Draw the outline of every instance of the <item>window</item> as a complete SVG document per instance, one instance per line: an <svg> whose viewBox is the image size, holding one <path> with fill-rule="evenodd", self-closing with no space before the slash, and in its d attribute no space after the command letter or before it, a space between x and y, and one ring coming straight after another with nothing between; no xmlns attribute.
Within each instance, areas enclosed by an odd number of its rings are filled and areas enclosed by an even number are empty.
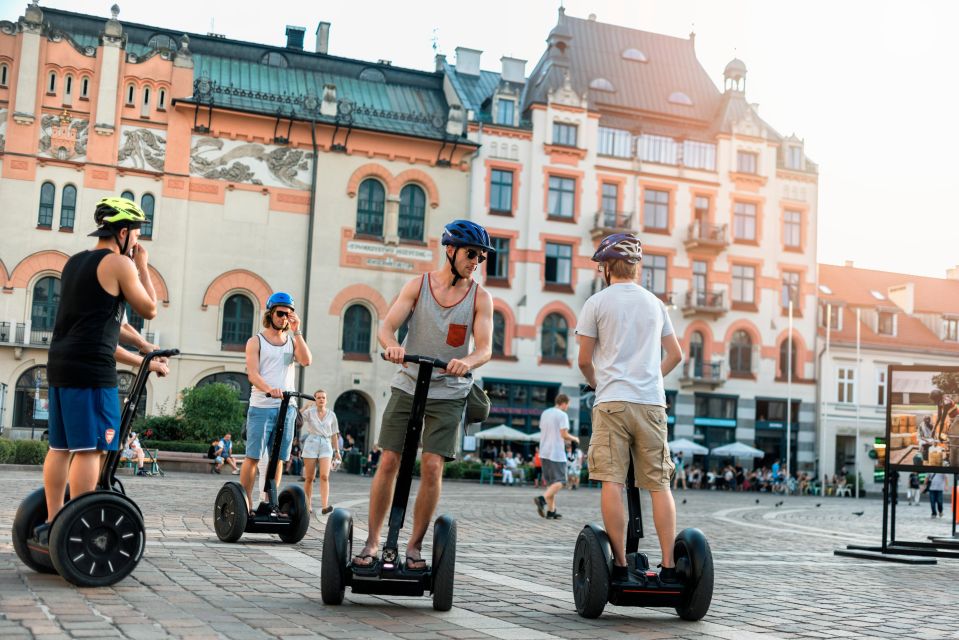
<svg viewBox="0 0 959 640"><path fill-rule="evenodd" d="M683 165L690 168L701 169L715 171L716 167L716 148L715 144L686 140L683 144Z"/></svg>
<svg viewBox="0 0 959 640"><path fill-rule="evenodd" d="M657 295L662 296L666 294L667 271L667 257L660 255L652 255L648 254L644 256L642 264L642 286L651 292Z"/></svg>
<svg viewBox="0 0 959 640"><path fill-rule="evenodd" d="M886 402L887 385L886 378L887 370L878 369L876 372L877 388L877 405L881 406L885 406Z"/></svg>
<svg viewBox="0 0 959 640"><path fill-rule="evenodd" d="M148 42L148 47L152 49L174 51L176 51L176 45L174 40L171 36L162 34L152 36Z"/></svg>
<svg viewBox="0 0 959 640"><path fill-rule="evenodd" d="M734 237L738 240L756 241L756 231L757 213L755 203L736 202L734 205Z"/></svg>
<svg viewBox="0 0 959 640"><path fill-rule="evenodd" d="M662 136L643 134L639 140L639 155L641 160L651 162L674 165L678 164L678 152L679 146L673 138Z"/></svg>
<svg viewBox="0 0 959 640"><path fill-rule="evenodd" d="M702 394L696 394L694 398L695 408L695 417L702 417L726 419L737 419L737 398L733 397Z"/></svg>
<svg viewBox="0 0 959 640"><path fill-rule="evenodd" d="M797 170L802 170L802 163L803 155L801 146L789 146L787 151L786 160L786 168Z"/></svg>
<svg viewBox="0 0 959 640"><path fill-rule="evenodd" d="M691 377L696 378L703 378L704 348L704 338L702 333L698 331L694 331L690 338L688 359L691 369L687 374Z"/></svg>
<svg viewBox="0 0 959 640"><path fill-rule="evenodd" d="M56 94L56 87L57 77L56 73L51 71L48 76L48 81L47 94Z"/></svg>
<svg viewBox="0 0 959 640"><path fill-rule="evenodd" d="M166 104L166 90L161 88L158 92L157 109L160 110L165 110Z"/></svg>
<svg viewBox="0 0 959 640"><path fill-rule="evenodd" d="M826 302L820 302L820 326L825 328L828 322L832 330L841 330L842 326L842 307L837 305L831 305Z"/></svg>
<svg viewBox="0 0 959 640"><path fill-rule="evenodd" d="M248 409L251 390L251 385L246 373L223 372L212 374L207 376L198 381L196 386L199 387L214 383L219 383L224 384L234 390L237 400L243 405L243 414L245 415Z"/></svg>
<svg viewBox="0 0 959 640"><path fill-rule="evenodd" d="M784 214L784 237L783 242L785 247L792 248L801 248L801 222L802 214L800 211L786 210Z"/></svg>
<svg viewBox="0 0 959 640"><path fill-rule="evenodd" d="M607 92L615 92L615 87L612 82L605 78L594 78L589 84L589 88L595 90Z"/></svg>
<svg viewBox="0 0 959 640"><path fill-rule="evenodd" d="M497 106L495 122L497 124L510 126L514 126L514 122L515 101L509 99L499 98L497 101Z"/></svg>
<svg viewBox="0 0 959 640"><path fill-rule="evenodd" d="M619 189L617 184L613 183L602 183L602 194L601 203L603 212L609 214L614 214L618 211L619 197Z"/></svg>
<svg viewBox="0 0 959 640"><path fill-rule="evenodd" d="M629 158L632 153L632 136L629 131L605 127L599 127L599 143L598 154L625 158Z"/></svg>
<svg viewBox="0 0 959 640"><path fill-rule="evenodd" d="M371 345L371 333L372 317L370 311L364 306L360 304L355 304L348 307L344 315L344 321L342 347L344 354L359 354L369 357Z"/></svg>
<svg viewBox="0 0 959 640"><path fill-rule="evenodd" d="M135 88L133 84L129 84L127 88L126 101L126 106L135 106Z"/></svg>
<svg viewBox="0 0 959 640"><path fill-rule="evenodd" d="M545 271L545 282L548 284L567 285L571 285L572 246L563 244L553 243L546 242Z"/></svg>
<svg viewBox="0 0 959 640"><path fill-rule="evenodd" d="M685 93L680 91L676 91L669 95L668 100L670 103L687 106L693 106L693 102L691 98Z"/></svg>
<svg viewBox="0 0 959 640"><path fill-rule="evenodd" d="M554 176L550 176L549 181L548 204L548 215L563 218L574 218L575 198L576 180L572 178Z"/></svg>
<svg viewBox="0 0 959 640"><path fill-rule="evenodd" d="M19 377L15 389L13 426L31 428L31 437L34 432L38 435L47 427L48 415L48 384L46 374L46 367L41 365L30 368Z"/></svg>
<svg viewBox="0 0 959 640"><path fill-rule="evenodd" d="M275 52L266 52L261 58L260 63L270 66L281 68L287 68L289 64L286 58L282 54Z"/></svg>
<svg viewBox="0 0 959 640"><path fill-rule="evenodd" d="M577 143L577 125L554 122L553 129L553 144L567 146L575 147Z"/></svg>
<svg viewBox="0 0 959 640"><path fill-rule="evenodd" d="M60 278L48 276L38 280L33 288L31 316L31 344L49 343L55 324L58 306L60 301Z"/></svg>
<svg viewBox="0 0 959 640"><path fill-rule="evenodd" d="M732 301L748 304L755 304L755 266L735 265L732 266Z"/></svg>
<svg viewBox="0 0 959 640"><path fill-rule="evenodd" d="M959 341L959 319L955 318L946 318L943 322L943 339L949 341Z"/></svg>
<svg viewBox="0 0 959 640"><path fill-rule="evenodd" d="M227 350L238 347L243 348L246 342L254 333L254 306L252 302L247 296L240 294L234 294L227 299L224 305L222 329L222 349Z"/></svg>
<svg viewBox="0 0 959 640"><path fill-rule="evenodd" d="M730 372L734 374L745 375L750 375L752 371L752 344L751 339L746 331L742 330L737 330L732 337L729 355L729 362Z"/></svg>
<svg viewBox="0 0 959 640"><path fill-rule="evenodd" d="M896 330L895 313L880 311L878 314L877 332L881 335L887 335L892 336L896 335Z"/></svg>
<svg viewBox="0 0 959 640"><path fill-rule="evenodd" d="M0 87L6 87L8 84L8 74L9 72L7 64L0 64Z"/></svg>
<svg viewBox="0 0 959 640"><path fill-rule="evenodd" d="M787 338L781 342L779 353L779 361L778 378L785 379L789 377L790 366L789 352L790 340ZM797 377L796 373L797 367L797 350L795 340L792 340L791 358L792 370L793 379Z"/></svg>
<svg viewBox="0 0 959 640"><path fill-rule="evenodd" d="M424 237L425 213L426 200L424 191L418 185L410 184L403 187L400 194L400 201L398 225L398 237L403 240L422 241Z"/></svg>
<svg viewBox="0 0 959 640"><path fill-rule="evenodd" d="M645 189L644 194L643 217L644 223L644 227L648 229L660 229L664 230L668 228L669 204L670 193L667 191L663 191L651 189Z"/></svg>
<svg viewBox="0 0 959 640"><path fill-rule="evenodd" d="M512 213L512 202L514 174L512 170L492 169L490 179L490 210L496 212L501 212Z"/></svg>
<svg viewBox="0 0 959 640"><path fill-rule="evenodd" d="M121 197L132 201L135 201L135 196L133 192L128 190L126 190L121 193Z"/></svg>
<svg viewBox="0 0 959 640"><path fill-rule="evenodd" d="M67 75L65 79L64 92L64 100L66 101L72 96L73 90L73 75Z"/></svg>
<svg viewBox="0 0 959 640"><path fill-rule="evenodd" d="M694 260L692 264L692 289L695 294L695 304L698 306L707 306L708 300L707 292L708 288L707 279L707 271L708 269L706 261Z"/></svg>
<svg viewBox="0 0 959 640"><path fill-rule="evenodd" d="M363 181L359 187L357 204L356 235L378 236L383 236L383 226L385 202L385 192L383 186L377 180L370 178Z"/></svg>
<svg viewBox="0 0 959 640"><path fill-rule="evenodd" d="M89 95L89 77L82 77L81 80L80 99L88 99Z"/></svg>
<svg viewBox="0 0 959 640"><path fill-rule="evenodd" d="M783 271L782 287L781 304L784 309L788 308L790 300L792 301L794 309L798 309L800 298L800 274L796 272Z"/></svg>
<svg viewBox="0 0 959 640"><path fill-rule="evenodd" d="M125 315L125 322L132 326L138 332L142 332L145 325L145 319L133 309L131 305L127 302L124 303Z"/></svg>
<svg viewBox="0 0 959 640"><path fill-rule="evenodd" d="M493 356L505 356L505 330L506 324L505 317L501 311L494 311L493 316L493 327L492 350Z"/></svg>
<svg viewBox="0 0 959 640"><path fill-rule="evenodd" d="M694 203L694 216L696 221L703 223L708 222L710 209L710 198L706 196L696 196Z"/></svg>
<svg viewBox="0 0 959 640"><path fill-rule="evenodd" d="M150 113L150 104L151 92L150 87L144 87L142 95L141 112L141 117L148 117Z"/></svg>
<svg viewBox="0 0 959 640"><path fill-rule="evenodd" d="M54 209L55 192L56 188L52 182L46 182L42 184L40 192L40 199L38 217L38 226L43 227L50 228L52 225Z"/></svg>
<svg viewBox="0 0 959 640"><path fill-rule="evenodd" d="M568 325L566 319L561 315L557 313L550 313L544 320L542 328L542 337L541 341L542 355L543 359L554 360L567 360Z"/></svg>
<svg viewBox="0 0 959 640"><path fill-rule="evenodd" d="M77 189L72 185L66 185L63 189L61 199L60 229L72 229L74 225L75 217Z"/></svg>
<svg viewBox="0 0 959 640"><path fill-rule="evenodd" d="M757 172L758 156L756 153L743 151L737 151L737 173L756 174Z"/></svg>
<svg viewBox="0 0 959 640"><path fill-rule="evenodd" d="M855 369L850 367L840 367L837 371L837 402L842 403L855 403Z"/></svg>
<svg viewBox="0 0 959 640"><path fill-rule="evenodd" d="M141 208L145 215L146 221L142 224L140 237L146 239L151 239L153 234L154 224L155 198L152 194L147 193L142 196L141 201Z"/></svg>
<svg viewBox="0 0 959 640"><path fill-rule="evenodd" d="M486 262L486 269L487 279L507 280L509 276L509 261L510 239L501 237L491 237L492 246L495 250L495 253L490 254Z"/></svg>

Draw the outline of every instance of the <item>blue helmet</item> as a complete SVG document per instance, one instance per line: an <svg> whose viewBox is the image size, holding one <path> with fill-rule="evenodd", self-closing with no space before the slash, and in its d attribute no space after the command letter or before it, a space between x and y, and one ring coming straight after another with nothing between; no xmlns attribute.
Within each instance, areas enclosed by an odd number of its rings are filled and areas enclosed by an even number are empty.
<svg viewBox="0 0 959 640"><path fill-rule="evenodd" d="M445 226L441 244L456 247L464 247L469 246L478 247L490 252L495 252L495 250L491 245L490 237L485 228L471 221L462 219L452 221Z"/></svg>
<svg viewBox="0 0 959 640"><path fill-rule="evenodd" d="M287 306L294 310L295 310L295 305L294 300L290 294L283 292L276 292L270 296L267 302L267 310L270 310L277 306Z"/></svg>
<svg viewBox="0 0 959 640"><path fill-rule="evenodd" d="M614 233L603 239L593 256L592 261L601 263L611 260L623 260L631 264L636 264L642 260L642 250L640 240L631 233Z"/></svg>

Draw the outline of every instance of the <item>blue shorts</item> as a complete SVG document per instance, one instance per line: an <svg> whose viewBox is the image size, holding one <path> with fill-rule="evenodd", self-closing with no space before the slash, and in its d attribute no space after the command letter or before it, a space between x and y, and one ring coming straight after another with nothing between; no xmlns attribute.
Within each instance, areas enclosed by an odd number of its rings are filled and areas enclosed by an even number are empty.
<svg viewBox="0 0 959 640"><path fill-rule="evenodd" d="M248 412L246 428L246 458L258 460L262 457L269 456L273 440L273 435L280 407L262 408L250 406ZM296 406L289 405L287 413L283 437L281 443L280 457L281 461L287 461L290 456L295 427Z"/></svg>
<svg viewBox="0 0 959 640"><path fill-rule="evenodd" d="M57 450L68 450L72 452L93 450L108 451L118 451L120 420L120 405L117 387L90 388L60 387L51 386L48 393L49 403L48 423L49 437L49 448Z"/></svg>

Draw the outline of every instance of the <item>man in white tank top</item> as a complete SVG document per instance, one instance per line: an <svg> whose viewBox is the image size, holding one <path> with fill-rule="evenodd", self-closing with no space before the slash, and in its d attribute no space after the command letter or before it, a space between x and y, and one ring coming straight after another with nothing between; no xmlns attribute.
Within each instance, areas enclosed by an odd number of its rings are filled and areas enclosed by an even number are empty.
<svg viewBox="0 0 959 640"><path fill-rule="evenodd" d="M283 392L295 390L294 375L294 363L304 367L311 365L312 356L300 329L300 320L296 314L293 298L288 293L278 292L270 296L262 322L265 329L248 340L245 348L248 377L251 384L250 404L247 417L246 450L240 478L252 510L254 483L259 458L269 458L271 443ZM288 408L279 458L284 462L289 459L294 431L296 404L292 400ZM278 490L284 464L277 464L276 485Z"/></svg>
<svg viewBox="0 0 959 640"><path fill-rule="evenodd" d="M449 363L446 371L434 371L427 402L423 433L420 483L414 507L413 524L406 551L405 569L413 571L424 570L427 566L421 552L424 537L439 499L445 461L455 458L458 433L471 383L464 375L488 361L492 354L492 299L489 293L472 280L472 275L492 250L488 233L482 227L467 220L457 220L445 226L442 242L446 251L442 267L407 282L385 318L378 332L378 339L389 361L403 366L393 378L391 397L384 413L377 444L383 449L371 487L368 536L365 546L353 560L355 566L366 567L373 565L379 546L379 536L391 500L405 440L418 365L404 365L403 358L408 353L438 358ZM397 340L397 330L409 319L409 330L402 346ZM470 352L470 337L475 344Z"/></svg>

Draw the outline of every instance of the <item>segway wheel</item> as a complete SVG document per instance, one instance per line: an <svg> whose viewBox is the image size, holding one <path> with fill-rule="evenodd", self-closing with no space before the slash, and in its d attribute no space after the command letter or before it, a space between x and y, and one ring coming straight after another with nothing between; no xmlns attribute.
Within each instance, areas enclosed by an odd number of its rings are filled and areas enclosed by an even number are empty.
<svg viewBox="0 0 959 640"><path fill-rule="evenodd" d="M310 519L309 508L304 490L299 485L292 485L282 490L278 497L279 511L287 515L291 523L290 528L277 534L283 542L293 544L303 539L309 529Z"/></svg>
<svg viewBox="0 0 959 640"><path fill-rule="evenodd" d="M687 528L678 534L674 544L674 560L678 574L683 582L683 590L681 604L675 608L679 616L684 620L697 621L703 618L710 607L714 584L714 566L710 547L703 533L697 528Z"/></svg>
<svg viewBox="0 0 959 640"><path fill-rule="evenodd" d="M599 538L597 532L588 526L579 533L575 546L572 576L574 600L577 611L582 617L592 619L599 617L604 610L609 597L610 581L608 562L603 550L603 542Z"/></svg>
<svg viewBox="0 0 959 640"><path fill-rule="evenodd" d="M457 526L455 520L448 515L442 515L435 521L433 532L432 594L434 611L448 611L452 608L454 593L455 565Z"/></svg>
<svg viewBox="0 0 959 640"><path fill-rule="evenodd" d="M321 594L323 602L328 605L339 605L343 602L350 560L352 555L353 529L352 515L348 510L335 508L329 517L325 527L321 569Z"/></svg>
<svg viewBox="0 0 959 640"><path fill-rule="evenodd" d="M44 564L37 559L28 547L28 540L32 537L35 527L46 521L47 511L44 488L39 488L31 493L22 501L17 510L12 528L12 544L17 555L26 566L39 573L55 573L52 563Z"/></svg>
<svg viewBox="0 0 959 640"><path fill-rule="evenodd" d="M67 503L54 520L50 534L50 556L55 569L67 581L80 587L100 587L113 585L131 573L140 561L145 546L145 527L140 512L130 499L111 491L95 491L81 496Z"/></svg>
<svg viewBox="0 0 959 640"><path fill-rule="evenodd" d="M246 528L249 515L249 510L246 497L246 493L242 485L236 482L227 482L219 491L216 498L214 512L214 527L220 540L226 542L235 542L240 539Z"/></svg>

